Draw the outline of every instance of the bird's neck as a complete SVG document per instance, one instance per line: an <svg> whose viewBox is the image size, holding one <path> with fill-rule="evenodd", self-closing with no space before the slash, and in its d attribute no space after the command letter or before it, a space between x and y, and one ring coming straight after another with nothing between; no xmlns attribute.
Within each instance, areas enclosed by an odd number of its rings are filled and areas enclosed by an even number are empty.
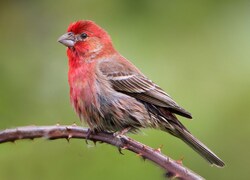
<svg viewBox="0 0 250 180"><path fill-rule="evenodd" d="M67 52L69 63L69 67L72 68L76 68L86 63L90 63L97 60L98 59L102 58L106 58L107 56L111 56L115 54L117 54L117 52L114 48L112 44L107 44L103 47L97 47L93 50L92 48L92 51L76 51L78 50L73 48L69 48L68 47Z"/></svg>

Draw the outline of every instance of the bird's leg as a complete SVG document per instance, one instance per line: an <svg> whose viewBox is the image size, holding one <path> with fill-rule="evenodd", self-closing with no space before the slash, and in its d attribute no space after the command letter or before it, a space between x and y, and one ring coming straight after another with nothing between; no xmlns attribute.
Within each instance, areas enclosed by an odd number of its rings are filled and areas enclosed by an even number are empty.
<svg viewBox="0 0 250 180"><path fill-rule="evenodd" d="M114 132L114 136L118 137L121 136L125 135L127 133L131 130L131 127L127 127L127 128L122 129L124 130L118 131L115 133Z"/></svg>
<svg viewBox="0 0 250 180"><path fill-rule="evenodd" d="M132 127L128 127L126 128L122 129L124 130L118 131L112 135L114 135L114 136L121 139L122 140L121 136L123 136L132 129L130 128ZM125 154L122 153L122 149L127 149L126 144L125 146L119 147L118 148L119 153L123 155Z"/></svg>

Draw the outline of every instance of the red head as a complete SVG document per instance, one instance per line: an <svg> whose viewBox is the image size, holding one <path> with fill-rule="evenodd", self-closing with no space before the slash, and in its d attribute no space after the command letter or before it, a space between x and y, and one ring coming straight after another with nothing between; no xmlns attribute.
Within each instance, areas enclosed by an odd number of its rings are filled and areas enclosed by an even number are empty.
<svg viewBox="0 0 250 180"><path fill-rule="evenodd" d="M103 51L103 50L107 51L113 49L111 40L107 32L93 22L91 21L86 20L82 20L70 24L68 28L67 33L61 36L58 40L61 43L68 47L68 54L75 55L81 55L87 57L93 55L97 55L104 52Z"/></svg>

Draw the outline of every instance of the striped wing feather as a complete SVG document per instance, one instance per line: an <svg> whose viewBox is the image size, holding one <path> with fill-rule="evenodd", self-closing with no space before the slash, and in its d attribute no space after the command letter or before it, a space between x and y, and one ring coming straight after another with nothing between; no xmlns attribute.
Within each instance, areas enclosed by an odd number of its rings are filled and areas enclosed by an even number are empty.
<svg viewBox="0 0 250 180"><path fill-rule="evenodd" d="M113 63L111 66L106 66L108 65L103 66L101 65L99 66L101 71L108 79L111 83L114 89L136 98L142 101L153 104L160 107L164 107L168 109L170 111L177 114L188 118L192 118L191 114L182 108L165 92L157 85L154 83L149 79L142 74L139 73L134 71L128 71L122 67L120 63L117 68L115 68ZM115 71L115 70L119 70L120 71ZM106 68L101 68L104 67Z"/></svg>

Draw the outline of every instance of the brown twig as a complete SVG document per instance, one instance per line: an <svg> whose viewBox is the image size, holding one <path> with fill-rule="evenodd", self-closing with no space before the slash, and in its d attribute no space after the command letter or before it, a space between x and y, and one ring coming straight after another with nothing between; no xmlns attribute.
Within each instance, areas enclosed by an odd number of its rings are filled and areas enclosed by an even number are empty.
<svg viewBox="0 0 250 180"><path fill-rule="evenodd" d="M0 132L0 143L11 142L22 139L30 139L39 138L43 137L49 139L59 139L64 138L68 139L73 138L85 139L87 138L95 142L98 141L107 143L112 145L118 147L121 153L121 149L126 149L135 153L139 154L142 158L147 159L155 163L161 167L168 172L166 176L172 178L174 177L185 180L199 180L203 178L182 165L182 164L175 161L164 155L158 150L152 148L134 140L126 136L117 137L110 133L100 133L92 134L88 135L88 129L76 126L77 125L69 126L63 126L58 125L54 126L33 126L19 127L11 129L7 129Z"/></svg>

